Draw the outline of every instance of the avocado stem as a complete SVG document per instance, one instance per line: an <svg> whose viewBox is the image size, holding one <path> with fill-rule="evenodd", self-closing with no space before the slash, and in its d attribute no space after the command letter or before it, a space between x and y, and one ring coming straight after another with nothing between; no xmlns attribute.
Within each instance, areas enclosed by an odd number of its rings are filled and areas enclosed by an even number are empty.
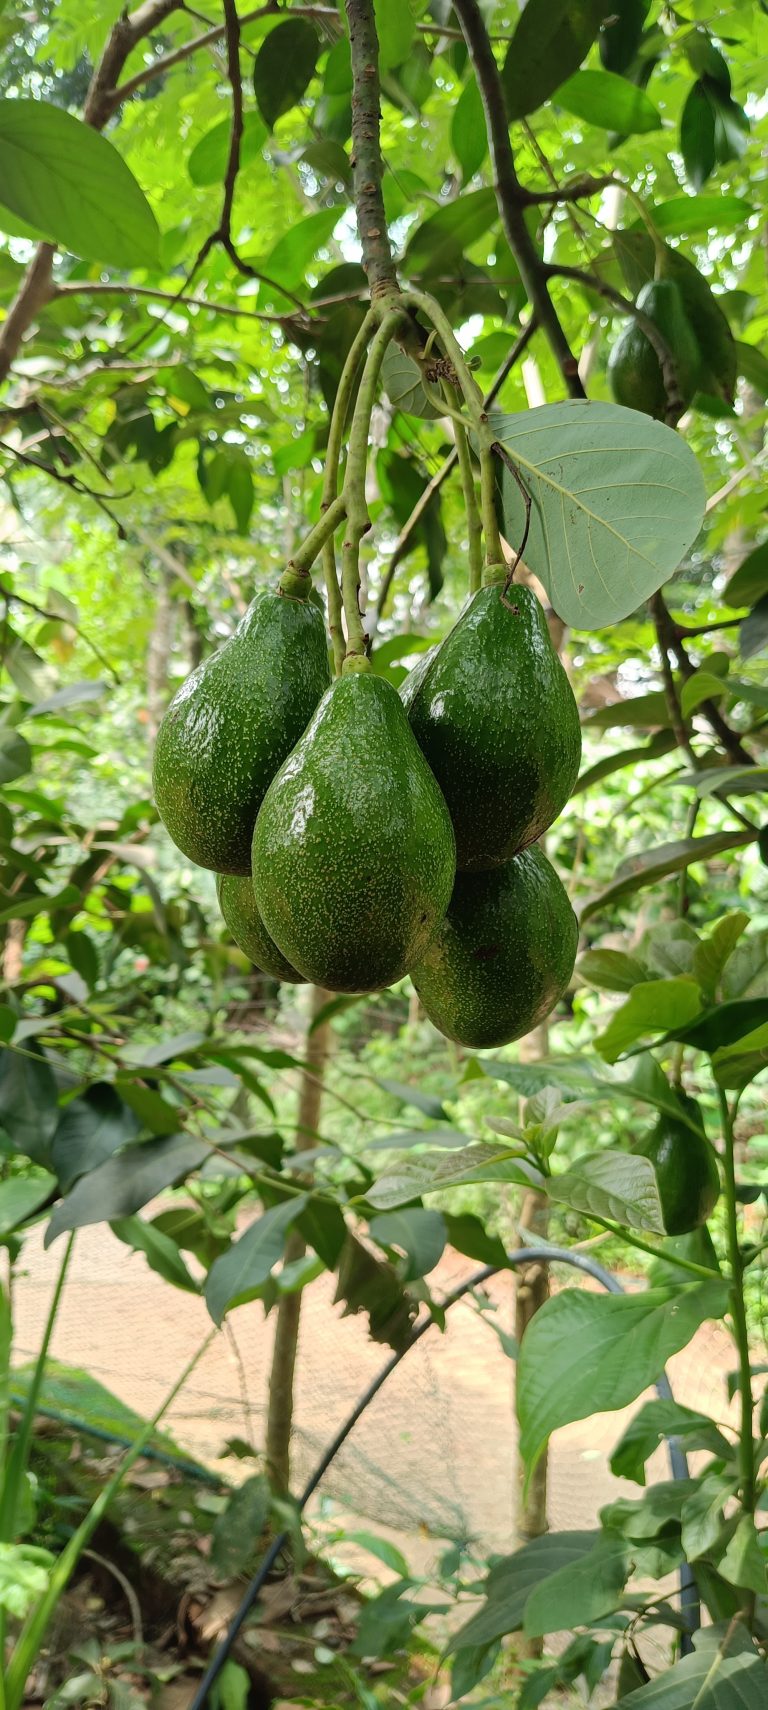
<svg viewBox="0 0 768 1710"><path fill-rule="evenodd" d="M385 313L370 343L360 384L351 427L346 468L340 501L347 519L342 549L342 601L347 633L346 659L366 657L366 638L359 606L359 562L360 542L370 526L365 489L370 423L384 356L403 319L402 310L398 308Z"/></svg>
<svg viewBox="0 0 768 1710"><path fill-rule="evenodd" d="M309 532L291 558L288 568L299 575L308 574L310 568L326 540L331 537L334 531L346 514L346 505L343 493L333 501L314 527Z"/></svg>
<svg viewBox="0 0 768 1710"><path fill-rule="evenodd" d="M346 422L366 350L378 318L374 309L369 309L348 352L342 371L332 410L327 446L321 506L323 512L327 511L337 496L340 458ZM345 652L345 642L342 618L342 598L332 534L323 544L322 560L328 607L328 616L336 676L340 674Z"/></svg>
<svg viewBox="0 0 768 1710"><path fill-rule="evenodd" d="M455 412L452 416L454 439L459 467L467 521L469 566L469 592L474 593L480 588L482 576L482 523L477 498L477 490L466 428L458 412L458 398L454 388L448 381L442 381L442 387Z"/></svg>

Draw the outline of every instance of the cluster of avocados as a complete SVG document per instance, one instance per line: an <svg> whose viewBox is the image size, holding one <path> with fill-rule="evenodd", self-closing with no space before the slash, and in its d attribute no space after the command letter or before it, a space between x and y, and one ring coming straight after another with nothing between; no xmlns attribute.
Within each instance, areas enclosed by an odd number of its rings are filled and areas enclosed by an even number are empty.
<svg viewBox="0 0 768 1710"><path fill-rule="evenodd" d="M282 981L309 981L342 994L373 992L410 975L428 1016L447 1037L472 1048L497 1046L526 1034L549 1013L571 980L578 930L565 890L536 842L565 806L577 777L581 749L578 709L538 600L526 586L505 587L506 567L490 567L445 640L426 654L398 691L359 656L347 656L341 675L331 680L323 617L297 576L287 572L277 589L258 593L231 639L191 675L172 701L158 732L154 762L154 799L172 840L189 859L216 872L220 908L233 939L258 968Z"/></svg>

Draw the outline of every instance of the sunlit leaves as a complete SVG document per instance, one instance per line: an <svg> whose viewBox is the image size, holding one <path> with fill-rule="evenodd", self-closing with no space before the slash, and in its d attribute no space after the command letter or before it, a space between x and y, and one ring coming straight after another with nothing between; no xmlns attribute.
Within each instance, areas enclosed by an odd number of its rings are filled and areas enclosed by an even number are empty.
<svg viewBox="0 0 768 1710"><path fill-rule="evenodd" d="M0 171L2 203L56 243L82 257L125 268L156 262L159 236L155 218L133 174L110 141L60 108L41 101L7 100L0 102Z"/></svg>

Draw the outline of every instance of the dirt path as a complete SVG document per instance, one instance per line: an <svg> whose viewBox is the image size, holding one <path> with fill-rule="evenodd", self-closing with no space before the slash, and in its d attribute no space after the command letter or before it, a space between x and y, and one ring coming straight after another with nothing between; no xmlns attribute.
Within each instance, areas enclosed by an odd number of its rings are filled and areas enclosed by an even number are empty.
<svg viewBox="0 0 768 1710"><path fill-rule="evenodd" d="M355 1511L371 1526L406 1535L409 1559L435 1557L435 1536L475 1537L486 1550L511 1548L514 1444L513 1367L490 1326L468 1305L457 1306L444 1337L435 1329L404 1361L360 1423L323 1487L341 1508ZM139 1413L149 1415L211 1327L203 1301L168 1286L104 1227L80 1232L51 1351L58 1360L85 1368ZM229 1332L216 1336L167 1420L178 1441L191 1453L235 1473L244 1463L218 1461L225 1439L250 1433L260 1443L273 1325L254 1302L232 1313ZM306 1293L302 1325L297 1403L296 1475L303 1477L388 1352L367 1339L365 1318L344 1318L332 1302L332 1279L322 1278ZM600 1507L620 1493L638 1495L638 1488L612 1478L607 1458L633 1408L574 1424L556 1434L551 1455L550 1521L553 1528L593 1526ZM677 1399L725 1416L725 1375L734 1362L723 1327L709 1324L700 1331L691 1347L671 1361L669 1373ZM61 1240L46 1254L38 1235L29 1240L15 1298L17 1364L36 1351L63 1247ZM510 1328L513 1280L506 1275L490 1285L500 1327ZM442 1261L436 1280L449 1289L467 1271L468 1262L452 1254ZM661 1451L653 1470L664 1477L665 1456Z"/></svg>

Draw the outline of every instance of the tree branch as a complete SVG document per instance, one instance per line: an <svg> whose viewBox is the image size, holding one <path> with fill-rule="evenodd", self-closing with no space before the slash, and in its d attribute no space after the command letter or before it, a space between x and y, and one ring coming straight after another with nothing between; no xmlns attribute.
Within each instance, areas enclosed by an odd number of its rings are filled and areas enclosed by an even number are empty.
<svg viewBox="0 0 768 1710"><path fill-rule="evenodd" d="M656 592L651 603L658 641L662 655L671 654L675 659L684 678L688 679L694 675L696 668L689 659L680 636L679 628L672 619L661 592ZM712 700L705 700L699 708L733 764L748 766L754 764L753 758Z"/></svg>
<svg viewBox="0 0 768 1710"><path fill-rule="evenodd" d="M83 118L95 130L101 130L115 109L108 98L128 56L138 42L155 30L171 13L182 5L183 0L145 0L132 14L124 13L113 26L101 58L92 78L86 99ZM0 331L0 382L6 379L28 329L52 294L52 270L55 248L46 242L39 246Z"/></svg>
<svg viewBox="0 0 768 1710"><path fill-rule="evenodd" d="M454 8L462 29L483 101L498 205L504 230L514 256L533 311L549 343L571 398L585 398L585 392L579 376L577 363L549 294L547 268L539 255L524 218L527 194L517 175L511 144L501 78L478 0L454 0Z"/></svg>
<svg viewBox="0 0 768 1710"><path fill-rule="evenodd" d="M141 297L174 305L190 306L213 313L236 318L251 318L264 323L287 325L296 317L287 314L265 313L236 305L213 302L207 299L183 293L175 294L169 291L129 283L100 281L92 282L75 280L63 282L54 286L51 295L51 301L69 297L110 295L128 297ZM314 312L314 304L303 311L308 315ZM278 287L275 281L275 288L286 294L283 287Z"/></svg>
<svg viewBox="0 0 768 1710"><path fill-rule="evenodd" d="M399 291L388 235L382 192L383 169L379 139L380 117L379 51L374 12L373 0L345 0L350 42L353 81L352 104L352 156L354 199L363 263L372 298L392 298Z"/></svg>

